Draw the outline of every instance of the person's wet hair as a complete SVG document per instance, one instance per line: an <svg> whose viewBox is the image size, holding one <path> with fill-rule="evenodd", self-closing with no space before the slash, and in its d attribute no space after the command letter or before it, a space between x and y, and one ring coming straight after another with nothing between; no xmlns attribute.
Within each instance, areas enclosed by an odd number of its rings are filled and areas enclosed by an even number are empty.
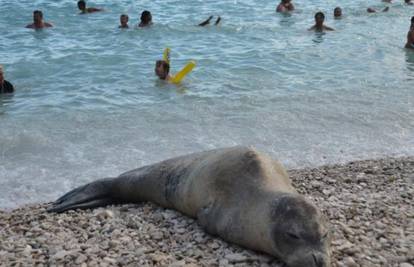
<svg viewBox="0 0 414 267"><path fill-rule="evenodd" d="M319 11L319 13L318 11L315 15L315 19L317 19L319 16L321 19L325 19L325 17L324 13Z"/></svg>
<svg viewBox="0 0 414 267"><path fill-rule="evenodd" d="M342 9L340 7L336 7L334 10L334 15L336 16L340 16L342 13Z"/></svg>
<svg viewBox="0 0 414 267"><path fill-rule="evenodd" d="M162 66L166 74L168 75L170 70L170 66L169 63L164 60L159 60L156 62L156 66L158 67Z"/></svg>
<svg viewBox="0 0 414 267"><path fill-rule="evenodd" d="M412 16L411 19L411 23L413 26L414 22L414 16Z"/></svg>
<svg viewBox="0 0 414 267"><path fill-rule="evenodd" d="M86 2L83 0L79 0L77 4L79 9L83 9L86 8Z"/></svg>
<svg viewBox="0 0 414 267"><path fill-rule="evenodd" d="M42 11L38 10L35 10L33 13L33 15L39 15L42 19L43 17L43 15Z"/></svg>
<svg viewBox="0 0 414 267"><path fill-rule="evenodd" d="M145 11L142 12L141 17L141 22L146 23L147 23L151 22L152 18L151 18L152 16L150 11L145 10Z"/></svg>

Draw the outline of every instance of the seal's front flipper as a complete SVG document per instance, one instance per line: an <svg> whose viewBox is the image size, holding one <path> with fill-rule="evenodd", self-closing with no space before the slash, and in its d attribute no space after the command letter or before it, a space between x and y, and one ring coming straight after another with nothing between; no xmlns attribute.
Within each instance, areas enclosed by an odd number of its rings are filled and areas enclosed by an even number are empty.
<svg viewBox="0 0 414 267"><path fill-rule="evenodd" d="M102 179L77 188L69 192L63 196L53 203L51 208L48 209L48 212L58 212L58 213L73 209L85 209L98 207L116 203L118 202L111 197L111 191L112 183L113 179L110 178L106 179Z"/></svg>
<svg viewBox="0 0 414 267"><path fill-rule="evenodd" d="M220 207L213 202L212 202L207 205L206 206L201 208L197 213L197 220L199 225L203 228L210 234L214 236L215 236L219 235L220 227L220 220L222 219Z"/></svg>

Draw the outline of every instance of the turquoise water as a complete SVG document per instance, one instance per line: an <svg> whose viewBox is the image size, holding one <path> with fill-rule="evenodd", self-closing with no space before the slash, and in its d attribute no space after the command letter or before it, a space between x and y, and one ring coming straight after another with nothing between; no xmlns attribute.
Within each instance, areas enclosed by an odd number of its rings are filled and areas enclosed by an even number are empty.
<svg viewBox="0 0 414 267"><path fill-rule="evenodd" d="M105 7L106 12L79 16L75 1L22 0L10 3L0 2L0 63L5 66L7 79L13 83L17 90L13 97L0 97L0 207L12 207L26 203L51 200L75 186L101 177L114 176L132 168L190 152L235 145L252 145L278 158L287 166L293 168L385 156L414 155L414 54L403 49L413 7L404 6L400 0L391 5L391 12L367 15L365 11L368 6L379 8L386 6L378 1L340 0L316 1L294 1L298 10L289 17L274 13L276 1L198 1L153 1L89 1L91 6ZM197 67L179 87L158 81L153 73L154 64L168 45L172 50L172 71L177 71L191 59L197 60ZM152 10L154 26L148 29L118 30L119 14L128 12L131 26L136 25L140 12L145 9ZM307 32L313 21L313 14L318 10L326 11L326 24L338 30L323 35ZM56 25L53 29L37 32L23 27L31 21L33 9L42 9L46 20ZM212 14L223 16L221 27L198 27L194 26ZM345 17L341 20L332 19L333 8L338 5L344 9Z"/></svg>

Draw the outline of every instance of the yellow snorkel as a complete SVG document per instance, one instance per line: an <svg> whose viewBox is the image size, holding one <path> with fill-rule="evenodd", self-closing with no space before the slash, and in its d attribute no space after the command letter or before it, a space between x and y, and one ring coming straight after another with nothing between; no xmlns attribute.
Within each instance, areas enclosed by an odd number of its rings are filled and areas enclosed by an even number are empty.
<svg viewBox="0 0 414 267"><path fill-rule="evenodd" d="M176 83L180 83L189 72L191 72L196 65L195 61L190 61L177 73L171 77L171 82Z"/></svg>
<svg viewBox="0 0 414 267"><path fill-rule="evenodd" d="M185 76L193 70L196 65L195 61L192 60L186 64L179 72L174 75L172 75L170 81L177 84L181 82L185 77ZM170 60L170 48L166 48L163 53L163 60L167 62L167 63L171 65Z"/></svg>
<svg viewBox="0 0 414 267"><path fill-rule="evenodd" d="M167 62L169 65L170 63L170 48L165 48L163 54L163 60Z"/></svg>

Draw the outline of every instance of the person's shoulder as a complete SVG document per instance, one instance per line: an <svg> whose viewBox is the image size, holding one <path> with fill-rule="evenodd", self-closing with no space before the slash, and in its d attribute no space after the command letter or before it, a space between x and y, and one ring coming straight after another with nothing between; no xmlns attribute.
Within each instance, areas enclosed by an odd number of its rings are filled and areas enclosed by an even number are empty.
<svg viewBox="0 0 414 267"><path fill-rule="evenodd" d="M6 92L10 93L14 92L14 88L12 84L8 81L6 80L4 80L4 87L6 90Z"/></svg>
<svg viewBox="0 0 414 267"><path fill-rule="evenodd" d="M284 12L286 8L284 6L281 2L277 7L276 10L278 12Z"/></svg>
<svg viewBox="0 0 414 267"><path fill-rule="evenodd" d="M12 83L6 80L4 80L4 83L9 86L14 86L11 84Z"/></svg>

